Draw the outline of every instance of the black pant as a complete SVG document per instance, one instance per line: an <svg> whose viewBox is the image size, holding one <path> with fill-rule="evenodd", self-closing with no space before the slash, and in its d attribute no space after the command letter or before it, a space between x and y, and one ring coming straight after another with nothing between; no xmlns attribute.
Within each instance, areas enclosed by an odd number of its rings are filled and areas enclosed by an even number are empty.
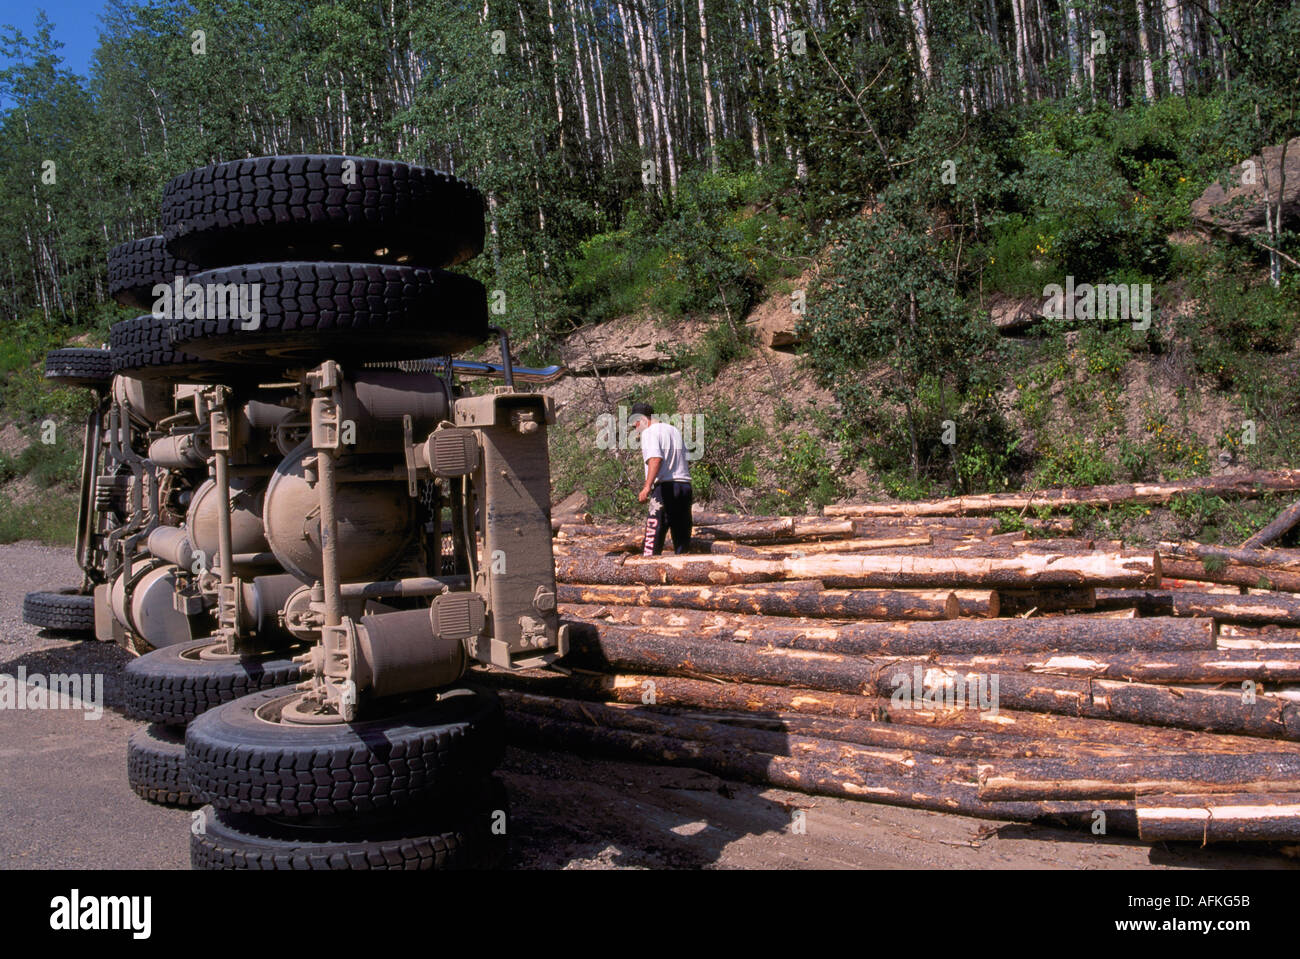
<svg viewBox="0 0 1300 959"><path fill-rule="evenodd" d="M649 498L650 512L646 522L643 552L645 556L658 555L662 552L666 534L671 530L674 552L678 554L687 553L691 537L693 493L690 482L659 482L653 488Z"/></svg>

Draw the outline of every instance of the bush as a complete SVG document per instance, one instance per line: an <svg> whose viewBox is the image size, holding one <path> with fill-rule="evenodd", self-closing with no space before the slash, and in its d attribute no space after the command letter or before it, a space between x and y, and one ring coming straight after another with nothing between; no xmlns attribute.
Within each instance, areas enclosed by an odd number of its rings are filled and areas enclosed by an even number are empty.
<svg viewBox="0 0 1300 959"><path fill-rule="evenodd" d="M806 431L801 431L782 442L777 464L777 483L776 496L761 503L759 508L764 512L771 510L783 514L804 512L809 503L818 510L843 495L843 486L830 460L823 440Z"/></svg>
<svg viewBox="0 0 1300 959"><path fill-rule="evenodd" d="M660 263L668 253L663 248L647 244L628 227L615 232L598 234L580 243L577 254L571 265L572 276L567 299L585 323L596 323L637 312L646 304Z"/></svg>
<svg viewBox="0 0 1300 959"><path fill-rule="evenodd" d="M741 491L753 491L759 484L758 466L767 434L763 425L724 401L718 401L700 411L703 418L702 457L691 464L692 481L696 500L701 503L710 501L743 505L745 498Z"/></svg>

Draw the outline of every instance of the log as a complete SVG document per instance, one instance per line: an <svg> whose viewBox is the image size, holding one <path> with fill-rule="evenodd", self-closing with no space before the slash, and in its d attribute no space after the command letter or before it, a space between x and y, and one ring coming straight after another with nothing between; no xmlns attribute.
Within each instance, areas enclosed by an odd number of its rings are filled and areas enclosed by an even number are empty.
<svg viewBox="0 0 1300 959"><path fill-rule="evenodd" d="M662 636L694 636L705 640L862 656L1024 653L1052 651L1213 649L1216 637L1211 619L1152 618L1112 621L1067 616L1010 620L822 623L785 618L676 609L609 605L566 605L561 612L573 619L597 625L637 626Z"/></svg>
<svg viewBox="0 0 1300 959"><path fill-rule="evenodd" d="M1300 520L1300 499L1283 510L1266 526L1243 542L1242 549L1256 548L1267 545L1279 539L1292 529Z"/></svg>
<svg viewBox="0 0 1300 959"><path fill-rule="evenodd" d="M1125 606L1134 606L1146 614L1194 617L1213 617L1216 621L1245 624L1300 625L1300 598L1281 595L1249 596L1195 592L1180 590L1157 590L1097 589L1097 603L1099 608L1121 608Z"/></svg>
<svg viewBox="0 0 1300 959"><path fill-rule="evenodd" d="M690 553L705 552L715 555L733 555L759 559L766 558L765 554L760 552L757 548L733 541L724 540L712 541L698 541L692 537ZM635 552L640 552L639 546Z"/></svg>
<svg viewBox="0 0 1300 959"><path fill-rule="evenodd" d="M857 719L844 719L783 714L761 715L606 702L586 702L540 693L498 689L504 708L576 722L693 739L712 740L777 755L788 751L791 737L811 738L893 750L909 750L958 759L1091 758L1108 759L1163 755L1154 747L1128 743L1040 740L999 731L976 732Z"/></svg>
<svg viewBox="0 0 1300 959"><path fill-rule="evenodd" d="M802 792L992 819L1045 822L1086 827L1098 807L1106 810L1108 830L1118 833L1137 829L1132 803L1123 801L1100 807L1094 803L986 803L980 800L976 783L948 781L937 771L920 764L895 774L861 771L855 748L845 744L809 742L799 755L777 755L761 753L716 743L593 726L508 711L505 724L510 742L520 745L564 750L699 769L721 777Z"/></svg>
<svg viewBox="0 0 1300 959"><path fill-rule="evenodd" d="M1300 573L1251 567L1229 562L1212 570L1206 568L1201 561L1191 561L1162 558L1163 572L1167 577L1200 582L1207 582L1266 590L1300 592Z"/></svg>
<svg viewBox="0 0 1300 959"><path fill-rule="evenodd" d="M562 499L552 506L552 515L576 514L586 512L590 504L588 495L583 490L577 490Z"/></svg>
<svg viewBox="0 0 1300 959"><path fill-rule="evenodd" d="M866 657L730 643L665 635L648 630L570 621L571 654L578 663L597 668L629 669L773 684L796 684L830 691L898 696L911 678L893 662L874 661ZM1261 694L1254 702L1244 702L1241 693L1066 677L1045 678L1029 674L1006 674L998 677L997 707L1025 709L1286 740L1300 740L1300 704ZM959 676L939 670L936 681L957 688L978 685L985 693L991 689L992 676ZM1122 627L1131 623L1118 621L1105 625Z"/></svg>
<svg viewBox="0 0 1300 959"><path fill-rule="evenodd" d="M1035 611L1040 613L1090 609L1096 608L1096 589L1091 587L1074 588L1050 590L998 590L1000 613L1009 616L1019 616Z"/></svg>
<svg viewBox="0 0 1300 959"><path fill-rule="evenodd" d="M621 561L607 557L559 556L556 560L556 578L561 583L598 583L616 585L731 585L793 579L819 579L831 588L1029 588L1087 586L1126 586L1159 585L1162 561L1158 553L1125 553L1062 555L1024 553L1015 557L971 557L953 558L900 555L847 556L829 555L780 560L761 560L724 556L685 556L631 557Z"/></svg>
<svg viewBox="0 0 1300 959"><path fill-rule="evenodd" d="M851 521L829 519L818 517L776 517L729 522L707 523L696 522L692 533L721 540L766 541L829 538L847 538L853 535L853 525Z"/></svg>
<svg viewBox="0 0 1300 959"><path fill-rule="evenodd" d="M1281 549L1230 548L1184 541L1180 542L1162 542L1158 545L1162 555L1180 559L1208 559L1215 562L1230 563L1243 566L1290 571L1300 570L1300 550Z"/></svg>
<svg viewBox="0 0 1300 959"><path fill-rule="evenodd" d="M1224 795L1172 796L1144 797L1136 802L1139 837L1148 842L1187 840L1201 843L1241 841L1300 841L1300 795L1293 793L1236 793Z"/></svg>
<svg viewBox="0 0 1300 959"><path fill-rule="evenodd" d="M854 536L875 535L877 530L893 526L903 526L927 529L937 535L941 530L970 531L987 534L997 533L1001 525L996 517L978 516L873 516L869 518L854 519ZM1042 518L1023 517L1018 521L1027 529L1050 533L1072 533L1075 528L1075 518L1066 516Z"/></svg>
<svg viewBox="0 0 1300 959"><path fill-rule="evenodd" d="M1026 539L1014 534L1011 538L1003 540L995 537L971 538L956 540L937 540L930 548L917 543L917 548L909 549L908 554L931 557L1015 557L1026 553L1048 555L1066 554L1071 555L1094 553L1122 553L1122 543L1118 540L1054 539ZM884 552L884 550L858 550L854 552Z"/></svg>
<svg viewBox="0 0 1300 959"><path fill-rule="evenodd" d="M958 615L962 617L987 618L997 618L1001 611L1000 595L997 591L981 590L953 590L952 595L957 599L959 606Z"/></svg>
<svg viewBox="0 0 1300 959"><path fill-rule="evenodd" d="M1120 799L1160 793L1223 793L1294 792L1300 789L1300 756L1285 754L1259 754L1236 756L1229 754L1204 755L1192 753L1172 756L1109 758L999 760L979 768L980 798L992 801Z"/></svg>
<svg viewBox="0 0 1300 959"><path fill-rule="evenodd" d="M978 735L1010 733L1035 742L1094 744L1118 743L1146 750L1241 754L1287 750L1300 754L1300 745L1255 738L1001 708L996 715L973 710L934 709L872 695L854 695L800 687L716 682L676 676L627 673L606 674L582 672L560 674L547 670L509 670L493 667L475 672L475 678L496 685L555 696L686 709L725 711L733 715L745 713L764 719L775 715L842 720L869 720L892 726L923 726Z"/></svg>
<svg viewBox="0 0 1300 959"><path fill-rule="evenodd" d="M1161 574L1161 560L1157 553L1130 553L1057 555L1026 552L1014 557L983 558L974 556L955 558L906 555L890 556L824 556L784 561L787 575L820 579L829 587L936 587L1031 588L1048 586L1121 585L1158 585Z"/></svg>
<svg viewBox="0 0 1300 959"><path fill-rule="evenodd" d="M813 543L787 543L757 547L760 555L772 556L781 555L805 556L827 553L850 553L871 550L892 549L931 545L934 537L926 533L921 535L904 536L889 538L832 540Z"/></svg>
<svg viewBox="0 0 1300 959"><path fill-rule="evenodd" d="M960 611L960 603L954 592L938 590L823 590L819 581L792 581L753 587L628 586L558 584L557 599L562 604L601 603L799 617L897 620L939 620L956 618ZM996 594L989 591L970 591L972 608L978 606L982 596L983 608L997 614ZM786 588L797 583L812 583L818 589Z"/></svg>
<svg viewBox="0 0 1300 959"><path fill-rule="evenodd" d="M1190 493L1200 493L1247 498L1270 492L1300 491L1300 469L1249 472L1227 476L1195 478L1181 481L1053 489L1024 493L985 494L936 500L887 504L828 505L822 512L827 517L922 516L954 516L1003 510L1058 509L1076 506L1111 506L1125 503L1144 504L1166 503L1175 496Z"/></svg>
<svg viewBox="0 0 1300 959"><path fill-rule="evenodd" d="M1202 684L1238 684L1247 680L1258 682L1300 682L1300 657L1265 649L1216 649L1212 650L1170 650L1114 653L1097 651L1068 654L1007 656L989 655L964 657L942 656L935 662L943 667L990 672L1029 672L1047 675L1089 677L1159 683Z"/></svg>

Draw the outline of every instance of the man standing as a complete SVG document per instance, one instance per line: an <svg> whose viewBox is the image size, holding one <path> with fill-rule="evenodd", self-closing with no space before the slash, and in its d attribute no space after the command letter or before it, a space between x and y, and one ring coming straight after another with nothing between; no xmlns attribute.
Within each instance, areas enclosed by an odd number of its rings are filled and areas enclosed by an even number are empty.
<svg viewBox="0 0 1300 959"><path fill-rule="evenodd" d="M659 555L663 549L666 533L671 531L675 554L684 554L689 547L692 524L691 510L693 501L690 472L684 441L681 432L669 423L651 421L654 414L651 404L640 402L632 407L629 425L635 430L639 430L642 455L646 465L645 483L638 495L639 502L649 502L650 510L645 529L643 556Z"/></svg>

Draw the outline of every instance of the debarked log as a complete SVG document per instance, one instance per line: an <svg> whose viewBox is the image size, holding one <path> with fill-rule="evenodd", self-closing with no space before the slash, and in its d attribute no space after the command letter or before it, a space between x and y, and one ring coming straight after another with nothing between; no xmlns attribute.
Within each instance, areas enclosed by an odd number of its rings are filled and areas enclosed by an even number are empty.
<svg viewBox="0 0 1300 959"><path fill-rule="evenodd" d="M1022 619L896 623L876 622L826 623L688 610L607 605L568 606L563 612L583 621L641 627L650 634L689 636L735 644L768 645L794 650L812 650L852 655L1009 654L1019 652L1123 650L1212 649L1216 638L1212 620L1153 618L1129 620L1105 620L1076 616Z"/></svg>
<svg viewBox="0 0 1300 959"><path fill-rule="evenodd" d="M1300 625L1300 598L1283 595L1251 596L1176 590L1097 589L1097 608L1118 608L1133 606L1148 614L1188 617L1211 617L1218 621L1245 624Z"/></svg>
<svg viewBox="0 0 1300 959"><path fill-rule="evenodd" d="M1300 755L1259 753L1241 757L1229 754L1125 757L1121 759L1082 757L1076 760L1040 759L997 761L980 767L980 798L995 801L1115 799L1133 799L1137 796L1164 793L1294 792L1300 789Z"/></svg>
<svg viewBox="0 0 1300 959"><path fill-rule="evenodd" d="M1057 509L1075 506L1111 506L1126 503L1164 503L1179 495L1198 492L1227 496L1250 497L1269 492L1300 490L1300 469L1250 472L1214 477L1202 477L1179 481L1052 489L1023 493L1000 493L975 495L937 500L883 504L830 505L823 509L824 516L853 518L880 516L939 516L994 512L1000 510Z"/></svg>
<svg viewBox="0 0 1300 959"><path fill-rule="evenodd" d="M829 591L822 589L819 580L783 582L750 587L644 586L621 586L578 584L558 584L557 593L559 603L603 603L761 614L771 616L804 616L822 618L905 620L938 620L955 618L961 610L960 601L952 591L861 590ZM996 594L989 591L975 591L967 599L971 608L997 612Z"/></svg>
<svg viewBox="0 0 1300 959"><path fill-rule="evenodd" d="M475 677L494 685L553 696L677 708L745 713L763 718L776 715L826 719L833 722L863 720L895 726L919 726L974 735L1009 734L1030 740L1063 744L1068 750L1075 744L1122 744L1127 748L1146 750L1246 753L1290 750L1300 755L1300 744L1244 736L1217 734L1116 721L1000 708L996 714L973 709L941 708L869 694L847 694L801 687L713 681L677 676L636 673L593 673L580 671L564 674L540 670L506 670L493 667L476 671Z"/></svg>
<svg viewBox="0 0 1300 959"><path fill-rule="evenodd" d="M1300 572L1278 570L1246 566L1231 562L1220 564L1197 560L1181 560L1162 557L1164 575L1172 579L1180 579L1198 582L1206 582L1268 590L1300 592Z"/></svg>
<svg viewBox="0 0 1300 959"><path fill-rule="evenodd" d="M810 748L795 755L773 755L721 744L582 724L513 712L506 713L507 736L517 745L566 750L699 769L721 777L808 793L1008 821L1038 821L1086 828L1099 808L1106 812L1108 828L1118 833L1137 829L1132 803L1123 801L1100 806L1095 803L986 803L978 798L978 786L972 781L951 781L939 771L922 766L895 775L861 771L852 745L827 743L822 749Z"/></svg>
<svg viewBox="0 0 1300 959"><path fill-rule="evenodd" d="M933 537L928 533L916 535L862 539L845 539L806 543L797 542L766 545L755 547L759 553L768 557L794 557L833 553L845 553L929 546L933 543Z"/></svg>
<svg viewBox="0 0 1300 959"><path fill-rule="evenodd" d="M1212 650L1174 650L1112 653L1097 651L1041 656L940 656L937 663L948 667L989 672L1029 672L1047 675L1089 677L1159 683L1198 684L1283 683L1300 682L1300 655L1288 655L1265 649L1216 649Z"/></svg>
<svg viewBox="0 0 1300 959"><path fill-rule="evenodd" d="M1183 840L1200 842L1263 841L1300 841L1300 793L1233 793L1208 795L1162 795L1142 798L1137 801L1137 822L1140 839L1149 842Z"/></svg>
<svg viewBox="0 0 1300 959"><path fill-rule="evenodd" d="M832 691L896 696L911 679L891 661L880 662L857 656L671 636L651 630L570 621L571 657L594 668L632 669L763 683L800 685ZM1027 673L1009 673L998 676L997 704L1007 707L1279 739L1300 740L1300 704L1265 695L1246 697L1243 693L1106 680L1048 677ZM991 692L992 677L983 674L956 675L937 670L944 689L970 688L987 697ZM1106 625L1121 625L1131 621L1116 621Z"/></svg>
<svg viewBox="0 0 1300 959"><path fill-rule="evenodd" d="M1158 754L1158 748L1138 742L1125 743L1040 739L993 730L972 731L859 719L777 714L763 714L693 710L674 707L590 702L506 688L497 691L505 708L576 722L693 739L709 740L775 754L787 752L790 742L810 738L892 750L918 751L938 756L969 759L1028 758L1127 757Z"/></svg>
<svg viewBox="0 0 1300 959"><path fill-rule="evenodd" d="M1162 542L1157 545L1163 556L1174 558L1229 563L1245 566L1281 570L1300 571L1300 550L1290 549L1258 549L1222 547L1186 541L1176 542Z"/></svg>
<svg viewBox="0 0 1300 959"><path fill-rule="evenodd" d="M1027 589L1051 587L1159 585L1162 563L1157 553L1091 553L1062 555L1026 553L1013 557L933 557L902 555L829 555L780 560L761 560L729 556L631 557L621 561L613 558L570 555L556 557L556 580L565 583L599 583L615 585L731 585L793 579L819 579L829 588L934 588L938 587Z"/></svg>

